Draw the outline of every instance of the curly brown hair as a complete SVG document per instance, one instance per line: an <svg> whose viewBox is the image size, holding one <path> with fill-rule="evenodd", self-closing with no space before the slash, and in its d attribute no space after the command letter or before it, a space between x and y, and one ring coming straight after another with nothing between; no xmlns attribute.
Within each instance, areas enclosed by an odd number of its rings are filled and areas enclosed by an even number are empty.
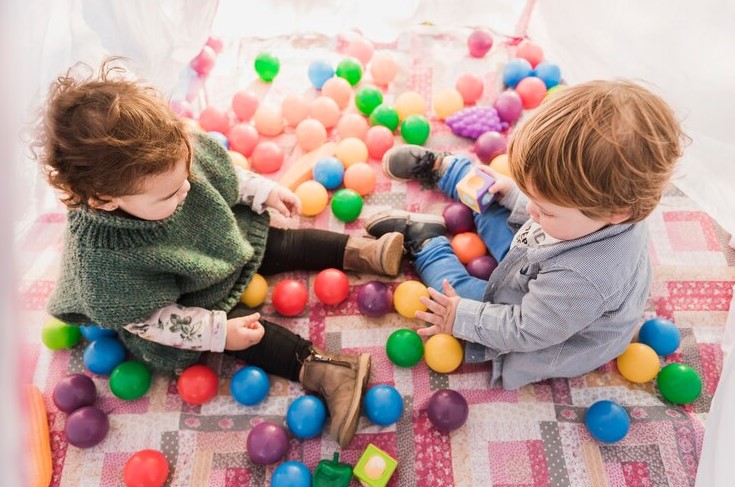
<svg viewBox="0 0 735 487"><path fill-rule="evenodd" d="M191 164L192 149L185 125L173 112L157 90L138 81L130 81L128 72L120 63L122 58L107 58L101 65L97 73L89 66L81 63L74 66L52 83L45 104L41 109L30 150L40 164L49 184L60 192L62 202L71 209L92 203L105 203L111 198L139 193L146 178L171 171L184 157ZM86 76L82 75L81 70L87 70Z"/></svg>
<svg viewBox="0 0 735 487"><path fill-rule="evenodd" d="M592 219L605 218L614 213L630 213L629 222L638 222L653 212L669 182L677 161L682 154L682 144L687 140L672 110L663 99L641 86L629 81L593 81L566 88L543 105L512 135L508 152L511 172L520 188L527 194L530 186L537 195L561 206L578 209Z"/></svg>

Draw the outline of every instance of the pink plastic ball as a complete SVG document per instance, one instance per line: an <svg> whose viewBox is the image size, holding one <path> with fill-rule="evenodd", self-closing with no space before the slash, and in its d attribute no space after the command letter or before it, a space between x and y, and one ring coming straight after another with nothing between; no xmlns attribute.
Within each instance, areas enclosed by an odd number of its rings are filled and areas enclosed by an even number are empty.
<svg viewBox="0 0 735 487"><path fill-rule="evenodd" d="M525 40L519 44L516 53L516 57L526 59L534 68L543 60L544 56L543 50L540 45L528 40Z"/></svg>
<svg viewBox="0 0 735 487"><path fill-rule="evenodd" d="M483 163L488 163L494 159L497 155L504 154L507 150L507 143L505 137L498 132L490 131L482 134L475 140L474 149L477 156Z"/></svg>
<svg viewBox="0 0 735 487"><path fill-rule="evenodd" d="M364 140L369 129L369 125L366 119L361 115L354 113L350 113L342 116L337 125L336 128L337 133L341 139L352 137L358 138Z"/></svg>
<svg viewBox="0 0 735 487"><path fill-rule="evenodd" d="M457 91L460 93L464 101L465 105L477 103L476 102L481 98L484 87L482 79L478 76L474 74L467 73L462 75L458 78L455 86Z"/></svg>
<svg viewBox="0 0 735 487"><path fill-rule="evenodd" d="M361 37L356 37L349 41L345 50L345 54L359 60L364 67L369 63L373 56L374 50L373 44L368 40Z"/></svg>
<svg viewBox="0 0 735 487"><path fill-rule="evenodd" d="M340 117L340 110L338 104L331 98L327 96L320 96L311 102L309 106L309 116L321 122L324 127L328 129L334 127L337 123Z"/></svg>
<svg viewBox="0 0 735 487"><path fill-rule="evenodd" d="M193 111L188 101L182 100L172 100L169 105L171 109L178 117L183 118L193 118Z"/></svg>
<svg viewBox="0 0 735 487"><path fill-rule="evenodd" d="M534 77L526 77L515 88L516 93L520 96L524 109L530 109L535 108L540 105L546 95L546 85L541 79Z"/></svg>
<svg viewBox="0 0 735 487"><path fill-rule="evenodd" d="M262 174L266 174L276 172L281 168L284 158L284 154L282 150L275 142L270 141L266 141L258 144L254 149L251 156L250 161L254 170Z"/></svg>
<svg viewBox="0 0 735 487"><path fill-rule="evenodd" d="M224 111L215 107L209 106L202 110L199 116L199 124L203 130L207 132L212 131L216 131L224 134L228 134L230 127L230 122L227 113Z"/></svg>
<svg viewBox="0 0 735 487"><path fill-rule="evenodd" d="M385 86L391 83L396 77L398 70L398 65L394 58L390 54L384 53L380 53L375 55L370 65L370 72L375 83L379 85Z"/></svg>
<svg viewBox="0 0 735 487"><path fill-rule="evenodd" d="M298 125L303 120L307 118L309 110L308 102L301 97L293 94L289 94L283 100L281 108L284 119L289 126L294 127Z"/></svg>
<svg viewBox="0 0 735 487"><path fill-rule="evenodd" d="M259 100L255 94L246 90L242 90L235 93L232 100L231 104L233 111L238 119L241 121L246 121L250 120L257 110L259 106Z"/></svg>
<svg viewBox="0 0 735 487"><path fill-rule="evenodd" d="M395 140L393 133L386 126L372 126L366 133L365 140L368 150L369 157L377 160L381 160L383 156L389 149L393 147Z"/></svg>
<svg viewBox="0 0 735 487"><path fill-rule="evenodd" d="M519 95L514 90L509 90L500 94L493 104L493 106L496 110L500 119L505 122L511 124L517 121L523 113L523 103Z"/></svg>
<svg viewBox="0 0 735 487"><path fill-rule="evenodd" d="M228 137L231 148L236 151L247 157L251 155L258 142L259 136L257 131L254 126L248 123L239 123L234 126L230 132Z"/></svg>
<svg viewBox="0 0 735 487"><path fill-rule="evenodd" d="M280 110L272 107L264 106L260 106L253 117L253 123L260 134L268 136L276 136L283 132L284 124L284 120Z"/></svg>
<svg viewBox="0 0 735 487"><path fill-rule="evenodd" d="M322 123L314 119L305 119L298 124L295 132L298 145L306 152L312 151L324 144L327 138L327 132Z"/></svg>
<svg viewBox="0 0 735 487"><path fill-rule="evenodd" d="M335 101L340 110L344 109L349 104L352 94L352 88L348 81L343 78L335 76L326 81L322 87L321 93Z"/></svg>
<svg viewBox="0 0 735 487"><path fill-rule="evenodd" d="M210 36L204 45L208 46L213 49L216 54L218 54L222 52L223 48L223 42L220 38L216 37Z"/></svg>
<svg viewBox="0 0 735 487"><path fill-rule="evenodd" d="M374 191L377 177L375 171L371 166L364 162L360 162L350 165L346 170L344 176L344 184L345 188L351 189L358 193L359 195L364 196Z"/></svg>
<svg viewBox="0 0 735 487"><path fill-rule="evenodd" d="M478 58L484 57L491 48L493 44L493 39L491 35L488 31L481 29L477 29L471 33L467 41L469 52L471 56Z"/></svg>
<svg viewBox="0 0 735 487"><path fill-rule="evenodd" d="M197 74L202 77L207 76L214 66L216 58L216 52L210 47L205 45L196 57L191 60L190 65Z"/></svg>

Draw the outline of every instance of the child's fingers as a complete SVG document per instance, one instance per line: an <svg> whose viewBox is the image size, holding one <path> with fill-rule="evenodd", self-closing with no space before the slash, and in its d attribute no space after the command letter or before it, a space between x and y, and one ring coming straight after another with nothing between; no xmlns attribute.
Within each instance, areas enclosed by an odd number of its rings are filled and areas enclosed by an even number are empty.
<svg viewBox="0 0 735 487"><path fill-rule="evenodd" d="M446 278L443 282L444 294L448 297L452 297L457 296L457 294L455 290L448 281Z"/></svg>
<svg viewBox="0 0 735 487"><path fill-rule="evenodd" d="M243 324L245 325L249 325L256 322L260 319L261 314L256 312L250 315L244 316L243 319Z"/></svg>
<svg viewBox="0 0 735 487"><path fill-rule="evenodd" d="M422 311L416 311L415 316L416 318L426 322L431 323L436 325L440 325L444 324L444 317L440 315L426 312Z"/></svg>
<svg viewBox="0 0 735 487"><path fill-rule="evenodd" d="M438 326L434 325L426 328L418 329L417 332L418 335L424 338L428 338L432 336L441 332L440 328Z"/></svg>
<svg viewBox="0 0 735 487"><path fill-rule="evenodd" d="M430 310L434 313L439 314L444 314L446 308L440 305L436 302L424 296L420 297L420 302L426 306Z"/></svg>
<svg viewBox="0 0 735 487"><path fill-rule="evenodd" d="M428 291L432 299L441 305L445 307L451 303L447 296L432 288L428 288Z"/></svg>

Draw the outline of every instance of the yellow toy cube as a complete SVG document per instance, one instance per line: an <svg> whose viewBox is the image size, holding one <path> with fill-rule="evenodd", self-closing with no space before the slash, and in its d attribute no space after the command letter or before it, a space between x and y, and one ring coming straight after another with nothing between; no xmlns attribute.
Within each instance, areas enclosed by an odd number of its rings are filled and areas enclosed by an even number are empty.
<svg viewBox="0 0 735 487"><path fill-rule="evenodd" d="M397 461L385 452L372 444L368 444L367 448L354 468L353 472L363 486L370 487L385 487L397 467Z"/></svg>

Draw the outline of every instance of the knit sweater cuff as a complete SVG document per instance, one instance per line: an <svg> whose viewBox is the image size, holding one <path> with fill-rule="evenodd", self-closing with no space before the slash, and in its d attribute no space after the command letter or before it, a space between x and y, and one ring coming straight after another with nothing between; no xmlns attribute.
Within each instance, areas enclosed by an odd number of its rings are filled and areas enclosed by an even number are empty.
<svg viewBox="0 0 735 487"><path fill-rule="evenodd" d="M225 349L227 330L227 315L224 311L216 310L212 312L212 324L211 345L210 350L213 352L223 352Z"/></svg>

